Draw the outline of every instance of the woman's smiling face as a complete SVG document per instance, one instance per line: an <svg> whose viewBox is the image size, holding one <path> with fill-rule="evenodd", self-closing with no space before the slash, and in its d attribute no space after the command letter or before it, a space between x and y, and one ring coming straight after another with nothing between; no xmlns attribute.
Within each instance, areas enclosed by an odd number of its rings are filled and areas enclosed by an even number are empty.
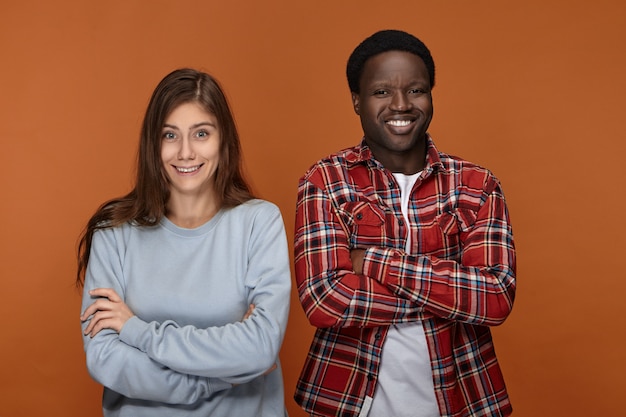
<svg viewBox="0 0 626 417"><path fill-rule="evenodd" d="M163 165L170 187L170 198L183 194L194 195L200 195L214 190L215 174L219 164L220 130L214 115L208 112L196 102L188 102L180 105L171 112L166 119L161 134L161 157Z"/></svg>

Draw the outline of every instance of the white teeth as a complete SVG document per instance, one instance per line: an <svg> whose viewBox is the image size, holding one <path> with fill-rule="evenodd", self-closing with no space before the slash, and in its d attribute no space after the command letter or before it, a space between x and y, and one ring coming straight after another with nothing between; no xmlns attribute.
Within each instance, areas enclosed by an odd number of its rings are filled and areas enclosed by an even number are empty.
<svg viewBox="0 0 626 417"><path fill-rule="evenodd" d="M196 166L192 167L176 167L177 170L182 173L188 173L193 172L199 169L199 166Z"/></svg>
<svg viewBox="0 0 626 417"><path fill-rule="evenodd" d="M393 126L401 127L408 126L411 122L412 121L406 120L390 120L386 122Z"/></svg>

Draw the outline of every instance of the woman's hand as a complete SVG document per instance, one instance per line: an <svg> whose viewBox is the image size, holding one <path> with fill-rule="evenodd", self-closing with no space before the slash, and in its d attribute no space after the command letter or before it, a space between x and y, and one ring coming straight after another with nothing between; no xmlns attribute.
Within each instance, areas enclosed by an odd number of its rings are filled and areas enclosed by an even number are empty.
<svg viewBox="0 0 626 417"><path fill-rule="evenodd" d="M242 317L242 321L245 320L251 316L255 308L254 304L250 304L248 309L243 318Z"/></svg>
<svg viewBox="0 0 626 417"><path fill-rule="evenodd" d="M93 337L99 332L104 329L111 329L119 333L127 320L135 315L112 288L98 288L88 292L93 297L100 297L89 306L83 313L81 317L82 322L88 320L91 315L91 320L83 334Z"/></svg>
<svg viewBox="0 0 626 417"><path fill-rule="evenodd" d="M243 321L247 319L252 315L255 308L255 304L250 304L249 307L242 320ZM273 364L273 366L263 373L263 375L267 375L276 369L277 369L277 364ZM234 384L235 387L238 384Z"/></svg>

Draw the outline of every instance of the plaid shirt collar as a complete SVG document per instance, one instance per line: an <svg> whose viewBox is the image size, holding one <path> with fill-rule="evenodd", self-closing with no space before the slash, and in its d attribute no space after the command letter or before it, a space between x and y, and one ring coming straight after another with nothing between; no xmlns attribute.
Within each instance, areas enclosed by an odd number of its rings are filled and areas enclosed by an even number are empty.
<svg viewBox="0 0 626 417"><path fill-rule="evenodd" d="M350 167L362 163L374 166L380 169L385 169L378 160L376 160L371 150L363 138L360 144L354 148L352 148L352 152L347 153L345 157L348 167ZM444 168L443 164L440 158L439 152L434 143L431 136L427 132L426 137L426 144L427 148L426 157L426 163L423 170L425 175L422 177L427 177L436 171Z"/></svg>

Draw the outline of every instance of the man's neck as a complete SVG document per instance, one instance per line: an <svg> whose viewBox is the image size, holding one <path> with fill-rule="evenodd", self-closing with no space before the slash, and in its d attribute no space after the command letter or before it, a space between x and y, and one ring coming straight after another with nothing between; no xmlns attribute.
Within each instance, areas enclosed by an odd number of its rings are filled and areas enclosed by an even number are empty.
<svg viewBox="0 0 626 417"><path fill-rule="evenodd" d="M393 173L401 173L407 175L411 175L416 173L422 171L426 163L426 140L418 146L406 151L400 152L390 152L392 151L379 152L375 149L370 148L374 156L385 168Z"/></svg>

